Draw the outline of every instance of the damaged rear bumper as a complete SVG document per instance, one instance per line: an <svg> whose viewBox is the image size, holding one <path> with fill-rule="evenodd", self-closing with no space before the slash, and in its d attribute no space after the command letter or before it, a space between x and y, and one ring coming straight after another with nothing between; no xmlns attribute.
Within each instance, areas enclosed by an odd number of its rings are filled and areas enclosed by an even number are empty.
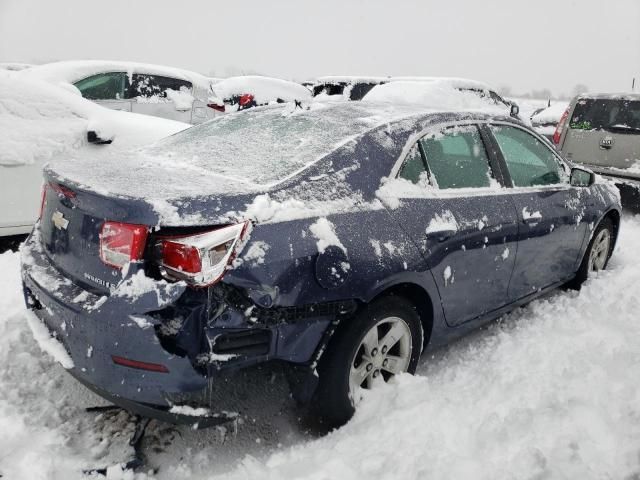
<svg viewBox="0 0 640 480"><path fill-rule="evenodd" d="M53 265L37 240L37 235L32 235L22 247L22 275L26 303L55 339L60 342L73 361L68 372L94 392L111 402L134 413L174 423L186 423L202 427L222 423L235 417L233 395L226 394L227 390L234 391L234 372L273 360L281 360L290 365L312 372L313 364L335 316L333 309L319 311L317 316L300 314L298 320L289 317L292 309L281 310L284 314L257 319L242 306L217 304L212 310L210 303L183 299L191 294L175 284L135 299L112 292L109 296L97 296L85 290L67 278ZM187 348L169 348L162 332L177 310L186 317L192 329L186 331L178 344L187 342ZM119 358L154 366L152 370L123 365ZM192 415L185 406L208 409L206 414Z"/></svg>

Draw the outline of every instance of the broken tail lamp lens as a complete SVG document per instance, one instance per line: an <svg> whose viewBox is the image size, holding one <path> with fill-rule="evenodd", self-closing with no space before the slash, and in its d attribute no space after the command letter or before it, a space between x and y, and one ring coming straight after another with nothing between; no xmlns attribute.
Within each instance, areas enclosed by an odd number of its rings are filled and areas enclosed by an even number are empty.
<svg viewBox="0 0 640 480"><path fill-rule="evenodd" d="M100 235L100 258L103 263L115 268L121 269L130 262L142 260L148 233L148 226L106 221L102 227Z"/></svg>
<svg viewBox="0 0 640 480"><path fill-rule="evenodd" d="M239 224L223 227L212 231L181 237L171 237L160 239L158 246L160 250L160 263L165 275L173 279L185 281L191 285L200 287L214 284L222 278L228 266L234 258L238 244L243 239L250 222L244 222Z"/></svg>

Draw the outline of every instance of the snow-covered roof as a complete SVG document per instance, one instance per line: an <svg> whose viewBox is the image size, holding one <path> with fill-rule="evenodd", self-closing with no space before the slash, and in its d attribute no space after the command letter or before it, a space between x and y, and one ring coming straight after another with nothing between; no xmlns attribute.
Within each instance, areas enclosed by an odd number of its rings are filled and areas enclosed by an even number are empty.
<svg viewBox="0 0 640 480"><path fill-rule="evenodd" d="M483 98L474 93L459 90L449 82L398 81L388 83L375 86L370 92L366 94L362 101L366 103L384 103L398 105L416 105L425 108L450 111L471 110L487 111L493 113L505 113L505 107L496 105L490 98Z"/></svg>
<svg viewBox="0 0 640 480"><path fill-rule="evenodd" d="M323 76L316 79L314 83L318 84L327 83L345 83L349 84L360 83L372 83L403 82L407 81L416 82L439 83L450 85L454 88L463 89L469 89L492 90L488 84L476 80L457 77L418 76L363 76L334 75L330 76Z"/></svg>
<svg viewBox="0 0 640 480"><path fill-rule="evenodd" d="M62 61L36 66L24 71L23 74L35 77L43 80L55 82L64 82L72 84L89 76L104 72L124 72L129 74L138 73L166 76L188 81L201 89L209 90L211 82L209 78L195 72L183 69L166 66L124 61L80 60Z"/></svg>
<svg viewBox="0 0 640 480"><path fill-rule="evenodd" d="M261 76L237 76L223 79L216 83L212 86L213 94L220 99L224 100L235 95L252 94L258 104L263 104L280 99L286 101L292 101L296 100L303 101L310 100L312 95L309 89L300 84L294 82L276 78Z"/></svg>
<svg viewBox="0 0 640 480"><path fill-rule="evenodd" d="M315 84L330 83L344 83L348 84L361 83L379 83L388 81L390 77L380 76L360 76L338 75L331 75L325 76L318 77L314 80L310 82Z"/></svg>
<svg viewBox="0 0 640 480"><path fill-rule="evenodd" d="M172 199L228 193L239 194L264 190L312 164L355 137L381 125L424 112L424 107L387 105L351 102L344 104L314 104L311 109L296 108L291 104L255 108L222 116L163 140L152 146L133 152L126 158L66 158L50 163L56 175L98 192L146 199L151 202L162 202ZM159 177L173 179L158 190L157 182ZM115 168L112 163L126 161L129 167L125 170Z"/></svg>
<svg viewBox="0 0 640 480"><path fill-rule="evenodd" d="M51 83L24 76L19 72L0 71L0 155L0 165L12 165L27 164L46 160L55 155L66 154L88 144L86 138L88 129L96 131L102 139L113 138L113 144L105 148L111 149L115 147L128 147L150 143L189 127L190 125L161 118L107 109Z"/></svg>
<svg viewBox="0 0 640 480"><path fill-rule="evenodd" d="M582 94L577 97L580 99L598 99L621 100L640 100L640 93L624 92L619 93L588 93Z"/></svg>
<svg viewBox="0 0 640 480"><path fill-rule="evenodd" d="M444 77L422 76L393 76L395 77L390 77L388 81L393 82L407 82L405 81L415 82L438 83L444 85L449 85L457 89L469 89L488 90L492 90L488 84L476 80L456 77Z"/></svg>
<svg viewBox="0 0 640 480"><path fill-rule="evenodd" d="M533 125L557 124L568 106L568 102L564 101L560 101L555 103L536 114L531 117L531 121Z"/></svg>
<svg viewBox="0 0 640 480"><path fill-rule="evenodd" d="M33 64L13 62L0 62L0 70L19 71L23 70L28 69L34 66Z"/></svg>

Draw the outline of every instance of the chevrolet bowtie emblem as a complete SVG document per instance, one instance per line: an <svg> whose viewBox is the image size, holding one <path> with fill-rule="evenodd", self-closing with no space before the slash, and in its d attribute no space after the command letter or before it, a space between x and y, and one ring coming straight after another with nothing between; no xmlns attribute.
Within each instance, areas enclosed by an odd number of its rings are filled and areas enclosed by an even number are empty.
<svg viewBox="0 0 640 480"><path fill-rule="evenodd" d="M64 218L64 215L60 212L56 210L53 214L52 217L52 221L55 227L61 230L65 229L66 230L68 226L69 222L68 220Z"/></svg>

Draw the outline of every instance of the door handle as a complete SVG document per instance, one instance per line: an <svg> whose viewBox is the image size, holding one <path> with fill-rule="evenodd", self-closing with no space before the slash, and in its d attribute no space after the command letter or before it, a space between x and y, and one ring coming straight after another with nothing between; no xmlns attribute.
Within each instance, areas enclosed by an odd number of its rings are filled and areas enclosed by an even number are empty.
<svg viewBox="0 0 640 480"><path fill-rule="evenodd" d="M444 242L455 234L458 230L450 229L442 229L438 230L426 232L427 239L435 239L439 242Z"/></svg>
<svg viewBox="0 0 640 480"><path fill-rule="evenodd" d="M542 219L542 217L538 216L532 216L534 217L523 218L523 223L528 224L535 224L540 223L540 222Z"/></svg>
<svg viewBox="0 0 640 480"><path fill-rule="evenodd" d="M610 150L612 147L612 145L610 144L599 144L600 148L606 150Z"/></svg>

